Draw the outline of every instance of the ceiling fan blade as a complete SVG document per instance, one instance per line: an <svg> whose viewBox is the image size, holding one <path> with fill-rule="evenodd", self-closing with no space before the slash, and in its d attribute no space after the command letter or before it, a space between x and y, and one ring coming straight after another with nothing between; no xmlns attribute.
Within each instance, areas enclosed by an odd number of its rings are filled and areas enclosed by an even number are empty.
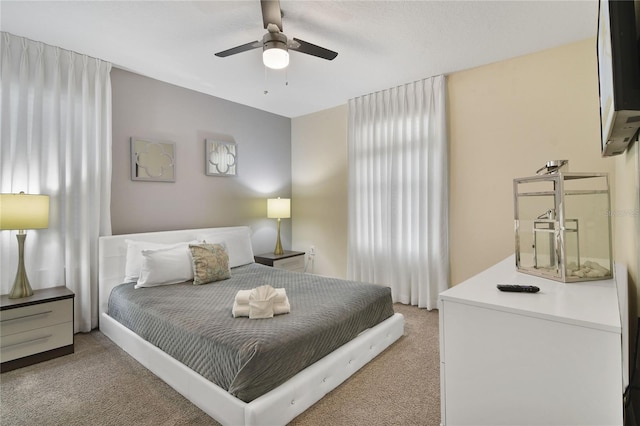
<svg viewBox="0 0 640 426"><path fill-rule="evenodd" d="M219 52L214 55L220 57L225 57L240 53L257 48L262 47L262 42L258 41L247 43L236 47Z"/></svg>
<svg viewBox="0 0 640 426"><path fill-rule="evenodd" d="M333 60L338 54L337 52L327 49L305 41L295 38L290 42L288 48L296 51L314 56L328 60Z"/></svg>
<svg viewBox="0 0 640 426"><path fill-rule="evenodd" d="M282 33L283 29L282 22L282 17L279 0L261 0L261 4L263 20L264 29L267 29L269 24L273 24L277 26Z"/></svg>

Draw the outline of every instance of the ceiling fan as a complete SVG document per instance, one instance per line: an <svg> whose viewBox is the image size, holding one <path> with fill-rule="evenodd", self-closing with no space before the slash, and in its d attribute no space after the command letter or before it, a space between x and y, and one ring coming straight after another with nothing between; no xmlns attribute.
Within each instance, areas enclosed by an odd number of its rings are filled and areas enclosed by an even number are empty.
<svg viewBox="0 0 640 426"><path fill-rule="evenodd" d="M219 57L225 57L262 47L263 49L263 62L265 66L275 69L282 69L289 65L289 55L288 50L296 51L328 60L333 60L339 53L296 38L290 39L283 33L282 16L279 0L261 0L262 15L264 28L268 31L263 37L262 41L256 41L248 43L216 53L214 54Z"/></svg>

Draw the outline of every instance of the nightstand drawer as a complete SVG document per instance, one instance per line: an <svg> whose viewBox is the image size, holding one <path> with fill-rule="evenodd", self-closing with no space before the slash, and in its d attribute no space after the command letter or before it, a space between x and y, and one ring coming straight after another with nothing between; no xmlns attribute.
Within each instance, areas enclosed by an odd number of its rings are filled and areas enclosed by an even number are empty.
<svg viewBox="0 0 640 426"><path fill-rule="evenodd" d="M0 372L5 372L61 356L70 354L74 352L74 293L63 286L34 290L33 295L16 299L11 299L6 295L0 295Z"/></svg>
<svg viewBox="0 0 640 426"><path fill-rule="evenodd" d="M73 321L19 333L3 336L0 345L0 360L2 363L34 354L73 344Z"/></svg>
<svg viewBox="0 0 640 426"><path fill-rule="evenodd" d="M274 268L285 269L291 271L304 272L304 255L299 255L297 256L289 257L284 259L276 260L272 263Z"/></svg>
<svg viewBox="0 0 640 426"><path fill-rule="evenodd" d="M0 312L0 335L3 337L2 342L3 347L9 335L52 326L58 324L71 322L73 313L73 299L65 299L52 302L42 303L34 305L11 309L4 310Z"/></svg>

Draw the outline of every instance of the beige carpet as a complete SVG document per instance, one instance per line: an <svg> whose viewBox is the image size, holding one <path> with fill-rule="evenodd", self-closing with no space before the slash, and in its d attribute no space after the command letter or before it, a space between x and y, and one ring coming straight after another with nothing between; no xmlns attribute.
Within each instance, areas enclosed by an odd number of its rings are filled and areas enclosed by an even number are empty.
<svg viewBox="0 0 640 426"><path fill-rule="evenodd" d="M1 426L37 425L218 425L216 422L143 367L98 331L75 335L75 354L5 373L0 375L0 422ZM438 313L396 303L395 310L405 315L405 335L384 352L336 389L289 424L298 426L315 425L439 425L440 415L438 327Z"/></svg>

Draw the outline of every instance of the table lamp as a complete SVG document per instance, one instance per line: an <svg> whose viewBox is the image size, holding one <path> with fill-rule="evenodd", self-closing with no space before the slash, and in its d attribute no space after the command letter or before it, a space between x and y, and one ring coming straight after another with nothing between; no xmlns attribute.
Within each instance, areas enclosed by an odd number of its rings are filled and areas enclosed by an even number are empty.
<svg viewBox="0 0 640 426"><path fill-rule="evenodd" d="M277 218L277 239L276 246L274 252L275 255L282 255L284 252L281 243L280 231L280 227L281 219L286 218L290 218L290 199L283 199L279 197L277 198L272 198L267 200L267 218Z"/></svg>
<svg viewBox="0 0 640 426"><path fill-rule="evenodd" d="M48 227L49 211L49 196L43 195L33 195L20 192L20 194L0 194L0 230L18 230L17 237L18 242L19 258L18 267L14 283L9 295L9 299L13 299L31 296L33 292L28 280L24 263L24 244L26 236L25 229L43 229Z"/></svg>

